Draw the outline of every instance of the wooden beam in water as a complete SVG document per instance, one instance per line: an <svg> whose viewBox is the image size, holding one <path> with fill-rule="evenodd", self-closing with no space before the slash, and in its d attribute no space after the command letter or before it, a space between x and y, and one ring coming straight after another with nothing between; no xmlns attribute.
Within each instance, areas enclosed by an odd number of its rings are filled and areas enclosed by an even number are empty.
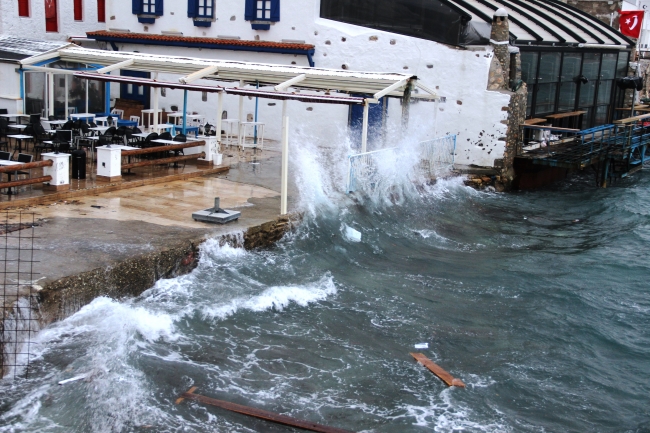
<svg viewBox="0 0 650 433"><path fill-rule="evenodd" d="M270 412L264 410L241 405L200 395L193 392L198 388L193 386L188 392L184 393L176 400L176 405L187 399L197 401L201 403L225 409L229 411L280 424L315 432L324 433L354 433L347 430L324 426L312 422L300 420L290 417Z"/></svg>
<svg viewBox="0 0 650 433"><path fill-rule="evenodd" d="M438 377L449 386L453 386L465 388L465 384L459 379L455 378L449 373L429 359L424 355L420 353L409 353L413 358L428 369Z"/></svg>

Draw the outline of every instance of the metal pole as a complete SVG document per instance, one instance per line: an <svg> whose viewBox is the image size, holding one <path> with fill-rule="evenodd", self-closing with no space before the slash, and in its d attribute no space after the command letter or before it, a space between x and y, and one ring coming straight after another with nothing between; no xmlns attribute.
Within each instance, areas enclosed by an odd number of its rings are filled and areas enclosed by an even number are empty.
<svg viewBox="0 0 650 433"><path fill-rule="evenodd" d="M159 119L159 88L156 87L152 89L154 90L153 94L153 122L154 128L156 132L158 131ZM155 81L158 77L158 73L155 73L153 77ZM185 131L182 132L185 133Z"/></svg>
<svg viewBox="0 0 650 433"><path fill-rule="evenodd" d="M87 80L85 80L86 84L86 101L85 112L88 113L89 113L89 81Z"/></svg>
<svg viewBox="0 0 650 433"><path fill-rule="evenodd" d="M238 112L239 120L238 143L241 148L241 135L242 131L243 113L243 106L244 96L240 94L239 99L239 114ZM240 80L239 87L242 88L244 87L244 80Z"/></svg>
<svg viewBox="0 0 650 433"><path fill-rule="evenodd" d="M48 83L48 115L50 116L54 116L54 78L52 73L47 73Z"/></svg>
<svg viewBox="0 0 650 433"><path fill-rule="evenodd" d="M221 143L222 118L223 116L223 97L224 93L223 91L218 93L218 104L216 124L216 135L219 146Z"/></svg>
<svg viewBox="0 0 650 433"><path fill-rule="evenodd" d="M361 153L365 153L367 148L368 126L369 108L369 104L366 99L364 101L363 122L362 126L361 149Z"/></svg>
<svg viewBox="0 0 650 433"><path fill-rule="evenodd" d="M188 91L184 89L184 97L183 114L182 134L186 135L186 131L187 111L187 101Z"/></svg>
<svg viewBox="0 0 650 433"><path fill-rule="evenodd" d="M24 70L23 70L21 66L20 73L20 95L22 102L22 112L18 114L24 114L25 112L26 107L25 94L25 81L26 79Z"/></svg>
<svg viewBox="0 0 650 433"><path fill-rule="evenodd" d="M65 110L64 114L65 118L67 118L69 110L69 86L68 75L64 75L65 82L64 87L65 96L64 99L64 104Z"/></svg>
<svg viewBox="0 0 650 433"><path fill-rule="evenodd" d="M105 84L105 113L110 113L110 82L107 81ZM111 73L107 74L110 75L110 74Z"/></svg>
<svg viewBox="0 0 650 433"><path fill-rule="evenodd" d="M289 119L286 115L286 99L283 102L283 116L282 139L282 157L281 180L281 215L287 214L287 205L288 183L288 137Z"/></svg>

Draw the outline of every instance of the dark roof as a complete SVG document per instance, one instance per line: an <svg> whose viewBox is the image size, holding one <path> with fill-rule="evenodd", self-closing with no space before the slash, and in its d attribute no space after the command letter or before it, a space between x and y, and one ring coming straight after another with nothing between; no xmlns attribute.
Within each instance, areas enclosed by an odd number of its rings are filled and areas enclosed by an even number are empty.
<svg viewBox="0 0 650 433"><path fill-rule="evenodd" d="M444 0L447 4L452 4L470 14L473 20L486 22L490 23L495 11L500 8L505 9L509 15L511 36L516 40L516 45L571 45L586 44L630 46L635 45L632 41L610 26L585 12L557 0Z"/></svg>
<svg viewBox="0 0 650 433"><path fill-rule="evenodd" d="M0 59L5 60L17 61L49 51L69 45L69 42L59 41L44 41L32 40L10 36L4 36L0 35Z"/></svg>

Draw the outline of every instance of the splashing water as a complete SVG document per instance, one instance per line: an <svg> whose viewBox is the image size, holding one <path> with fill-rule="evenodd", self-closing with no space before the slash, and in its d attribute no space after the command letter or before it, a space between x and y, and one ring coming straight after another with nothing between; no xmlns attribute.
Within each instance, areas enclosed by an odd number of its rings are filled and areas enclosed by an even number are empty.
<svg viewBox="0 0 650 433"><path fill-rule="evenodd" d="M416 182L397 169L403 162L387 162L381 173L394 173L393 185L347 197L342 194L347 148L317 146L307 141L292 157L294 164L305 164L297 179L308 212L302 226L272 249L250 252L209 241L202 245L199 266L189 275L161 281L139 297L121 302L100 297L69 318L38 333L33 371L27 379L0 382L0 431L93 432L151 431L286 432L287 428L249 419L187 401L175 406L176 396L195 385L199 393L353 431L394 433L430 431L447 432L648 431L650 295L647 290L648 262L642 253L650 241L650 178L643 173L612 188L596 190L578 178L567 185L541 191L503 195L481 192L465 187L460 179L442 179L432 185ZM416 342L430 345L423 353L466 383L467 389L448 388L408 356ZM361 233L360 242L346 235L347 227ZM81 375L86 378L60 386L56 382ZM404 168L414 163L405 151Z"/></svg>

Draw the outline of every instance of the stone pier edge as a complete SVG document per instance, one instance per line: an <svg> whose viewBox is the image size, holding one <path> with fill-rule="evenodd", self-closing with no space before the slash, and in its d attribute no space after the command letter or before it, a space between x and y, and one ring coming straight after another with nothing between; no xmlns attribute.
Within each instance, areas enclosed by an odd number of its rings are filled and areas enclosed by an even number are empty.
<svg viewBox="0 0 650 433"><path fill-rule="evenodd" d="M31 289L32 300L36 306L32 314L38 315L40 330L56 321L62 320L72 315L97 298L103 296L118 300L139 296L145 291L153 287L157 281L187 274L197 267L200 259L200 245L209 239L206 236L180 240L164 249L143 254L103 267L75 275L65 277L49 283L39 290ZM293 214L280 217L257 226L250 227L244 231L229 233L217 237L219 244L250 250L271 247L287 233L295 229L302 219L302 214ZM3 307L2 321L10 313ZM4 356L4 347L0 346L0 356ZM0 379L5 375L0 368ZM0 331L4 328L4 324L0 322Z"/></svg>

